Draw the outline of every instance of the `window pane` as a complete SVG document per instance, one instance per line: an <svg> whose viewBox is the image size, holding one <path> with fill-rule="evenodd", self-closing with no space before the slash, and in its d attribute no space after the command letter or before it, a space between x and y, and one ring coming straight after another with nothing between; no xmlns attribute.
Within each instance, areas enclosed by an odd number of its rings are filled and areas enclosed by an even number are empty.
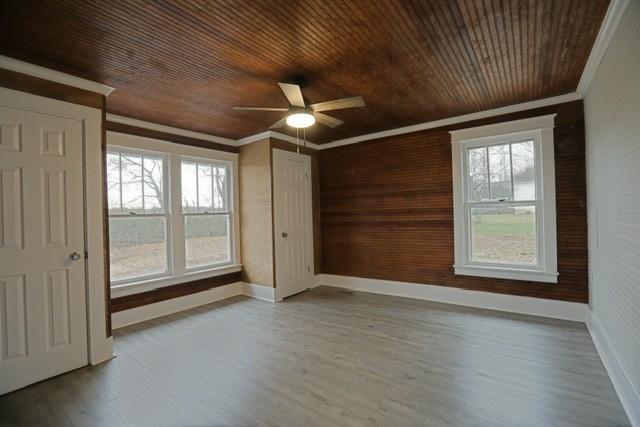
<svg viewBox="0 0 640 427"><path fill-rule="evenodd" d="M536 200L535 175L535 161L533 141L525 141L512 144L512 160L514 187L514 200Z"/></svg>
<svg viewBox="0 0 640 427"><path fill-rule="evenodd" d="M122 203L125 213L130 212L143 213L142 186L142 156L133 154L122 153L121 157L122 195Z"/></svg>
<svg viewBox="0 0 640 427"><path fill-rule="evenodd" d="M144 156L143 164L144 200L144 209L145 213L160 213L164 212L164 207L163 198L164 200L163 177L164 173L163 168L163 159L158 157L152 157Z"/></svg>
<svg viewBox="0 0 640 427"><path fill-rule="evenodd" d="M509 144L488 146L489 164L490 188L490 197L493 201L502 199L511 200L511 170L510 161Z"/></svg>
<svg viewBox="0 0 640 427"><path fill-rule="evenodd" d="M199 193L198 206L200 212L209 211L213 211L213 198L212 179L213 181L212 172L212 167L207 164L197 164L198 176L198 195Z"/></svg>
<svg viewBox="0 0 640 427"><path fill-rule="evenodd" d="M213 167L214 175L214 207L215 209L224 211L228 210L227 203L227 188L226 177L227 169L224 167Z"/></svg>
<svg viewBox="0 0 640 427"><path fill-rule="evenodd" d="M197 186L196 163L183 161L181 166L182 202L183 212L197 212Z"/></svg>
<svg viewBox="0 0 640 427"><path fill-rule="evenodd" d="M535 227L536 221L535 206L519 206L517 207L503 207L471 208L471 260L477 262L483 262L517 264L537 264L536 233Z"/></svg>
<svg viewBox="0 0 640 427"><path fill-rule="evenodd" d="M119 153L107 153L107 177L108 199L108 203L109 213L121 214L120 188L120 158Z"/></svg>
<svg viewBox="0 0 640 427"><path fill-rule="evenodd" d="M164 217L155 217L133 216L131 217L112 217L109 221L110 253L110 263L111 281L119 281L125 279L130 279L153 274L159 274L167 271L166 225Z"/></svg>
<svg viewBox="0 0 640 427"><path fill-rule="evenodd" d="M489 196L487 161L487 147L481 147L468 150L468 165L469 181L468 179L469 197L468 195L470 201L484 201L488 200Z"/></svg>
<svg viewBox="0 0 640 427"><path fill-rule="evenodd" d="M188 215L184 217L185 229L185 240L186 264L187 268L194 268L229 262L231 259L229 239L229 215Z"/></svg>

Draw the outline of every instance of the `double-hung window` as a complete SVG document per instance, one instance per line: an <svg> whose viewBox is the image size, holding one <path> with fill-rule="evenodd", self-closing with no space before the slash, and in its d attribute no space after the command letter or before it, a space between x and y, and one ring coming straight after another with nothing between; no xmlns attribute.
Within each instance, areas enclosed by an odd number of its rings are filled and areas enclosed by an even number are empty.
<svg viewBox="0 0 640 427"><path fill-rule="evenodd" d="M159 154L149 154L140 151L130 150L107 151L107 172L111 279L113 285L141 278L151 278L165 275L170 271L169 250L167 243L168 209L166 195L166 156Z"/></svg>
<svg viewBox="0 0 640 427"><path fill-rule="evenodd" d="M228 167L222 163L197 160L183 159L181 163L182 199L182 209L185 240L185 258L187 270L198 269L213 265L225 264L231 262L231 250L232 244L229 232L232 219L229 207L229 192Z"/></svg>
<svg viewBox="0 0 640 427"><path fill-rule="evenodd" d="M237 162L237 154L221 152L110 132L108 136L107 171L111 284L118 293L174 284L239 270L239 255L236 242L237 226L234 191L234 172Z"/></svg>
<svg viewBox="0 0 640 427"><path fill-rule="evenodd" d="M454 177L455 274L546 282L557 282L554 163L553 142L554 115L540 117L455 131L451 131Z"/></svg>

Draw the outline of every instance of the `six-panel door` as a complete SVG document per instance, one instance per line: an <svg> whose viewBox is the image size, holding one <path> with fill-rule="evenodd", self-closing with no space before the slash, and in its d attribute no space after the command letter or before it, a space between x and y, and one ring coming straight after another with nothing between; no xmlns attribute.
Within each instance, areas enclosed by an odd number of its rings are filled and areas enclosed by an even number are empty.
<svg viewBox="0 0 640 427"><path fill-rule="evenodd" d="M38 381L87 364L87 322L86 318L82 157L83 128L81 121L0 106L0 395Z"/></svg>

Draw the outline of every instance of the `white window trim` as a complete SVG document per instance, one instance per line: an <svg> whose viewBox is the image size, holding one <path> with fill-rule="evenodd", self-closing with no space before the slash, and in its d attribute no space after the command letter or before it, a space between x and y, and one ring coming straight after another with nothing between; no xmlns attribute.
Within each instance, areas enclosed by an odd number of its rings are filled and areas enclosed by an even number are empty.
<svg viewBox="0 0 640 427"><path fill-rule="evenodd" d="M169 196L166 203L171 214L168 227L167 238L168 252L170 253L168 273L161 276L147 276L135 281L114 283L111 288L112 297L127 295L163 287L240 271L241 267L241 260L239 240L239 219L238 174L238 154L222 151L184 145L155 139L107 131L107 150L140 151L165 156L167 171L165 179ZM181 170L182 159L188 160L201 159L207 161L227 164L230 172L229 202L232 234L231 245L232 260L226 264L186 270L185 260L184 229L183 219L180 173L171 173L172 170Z"/></svg>
<svg viewBox="0 0 640 427"><path fill-rule="evenodd" d="M555 185L554 143L553 131L556 114L458 130L450 132L452 140L453 195L454 199L454 228L455 274L462 275L552 283L557 283L557 264L556 212ZM542 206L540 213L536 212L537 220L536 224L539 262L538 266L510 266L475 263L470 261L470 250L468 228L465 208L466 164L465 155L467 148L502 143L519 136L533 136L536 153L536 198Z"/></svg>

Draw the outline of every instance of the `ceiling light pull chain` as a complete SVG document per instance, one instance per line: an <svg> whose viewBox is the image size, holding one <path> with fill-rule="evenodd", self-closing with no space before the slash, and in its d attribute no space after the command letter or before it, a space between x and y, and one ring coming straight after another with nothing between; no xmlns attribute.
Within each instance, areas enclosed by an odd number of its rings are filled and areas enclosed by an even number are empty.
<svg viewBox="0 0 640 427"><path fill-rule="evenodd" d="M299 128L296 128L296 151L298 155L299 153Z"/></svg>

